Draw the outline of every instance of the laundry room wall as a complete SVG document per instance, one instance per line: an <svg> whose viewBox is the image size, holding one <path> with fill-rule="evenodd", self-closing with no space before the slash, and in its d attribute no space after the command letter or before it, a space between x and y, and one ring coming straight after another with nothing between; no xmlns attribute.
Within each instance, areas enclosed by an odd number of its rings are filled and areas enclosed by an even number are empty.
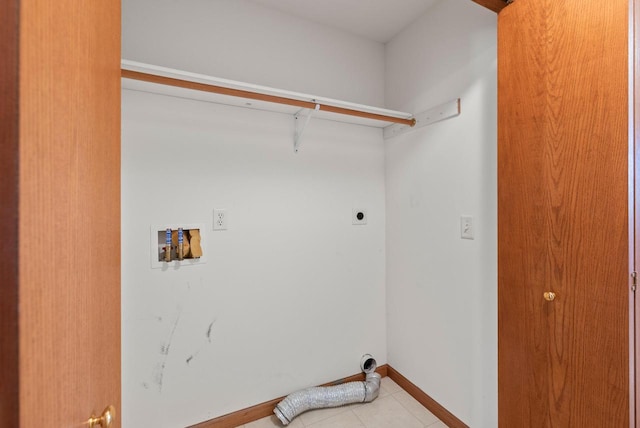
<svg viewBox="0 0 640 428"><path fill-rule="evenodd" d="M123 11L122 32L122 55L124 59L132 60L224 78L380 107L384 107L384 45L340 30L305 20L244 0L195 0L187 2L171 0L124 0L122 6Z"/></svg>
<svg viewBox="0 0 640 428"><path fill-rule="evenodd" d="M384 149L381 129L316 119L308 123L300 153L293 153L294 118L288 115L124 89L122 100L122 357L123 427L183 427L239 410L304 388L358 373L360 356L371 352L381 365L386 363L385 278L385 208ZM384 46L364 39L304 21L242 1L195 1L191 2L131 0L123 2L123 58L350 101L381 105L384 97ZM152 269L151 228L171 224L201 224L205 263ZM227 209L228 230L212 231L214 208ZM352 209L366 209L367 225L352 225Z"/></svg>
<svg viewBox="0 0 640 428"><path fill-rule="evenodd" d="M408 378L438 402L471 427L497 427L497 421L497 132L497 23L496 14L467 0L441 0L386 46L386 98L388 107L418 113L457 98L461 98L461 115L386 141L386 221L388 344L389 364ZM461 239L461 216L472 216L475 240Z"/></svg>

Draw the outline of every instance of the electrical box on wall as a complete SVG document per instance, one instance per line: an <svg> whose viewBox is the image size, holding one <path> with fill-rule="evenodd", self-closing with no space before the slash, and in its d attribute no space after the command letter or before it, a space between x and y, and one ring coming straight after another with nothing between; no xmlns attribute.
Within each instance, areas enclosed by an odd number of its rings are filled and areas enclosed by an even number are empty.
<svg viewBox="0 0 640 428"><path fill-rule="evenodd" d="M352 224L355 225L366 225L367 223L367 210L365 209L358 209L354 208L352 211Z"/></svg>
<svg viewBox="0 0 640 428"><path fill-rule="evenodd" d="M151 267L155 268L188 266L198 264L206 263L206 253L205 249L206 239L206 233L204 224L167 224L169 225L151 226L150 232Z"/></svg>

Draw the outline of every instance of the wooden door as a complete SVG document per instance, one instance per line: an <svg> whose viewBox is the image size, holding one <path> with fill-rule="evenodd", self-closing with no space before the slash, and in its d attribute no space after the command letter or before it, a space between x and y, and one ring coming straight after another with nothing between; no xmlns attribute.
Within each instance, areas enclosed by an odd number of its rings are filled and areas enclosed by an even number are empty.
<svg viewBox="0 0 640 428"><path fill-rule="evenodd" d="M85 425L92 413L98 415L110 403L120 410L120 2L116 0L93 1L85 0L9 0L2 2L3 24L2 62L10 72L1 77L3 92L13 96L10 101L1 103L2 118L1 181L3 186L1 219L3 235L2 252L3 273L1 331L3 335L0 380L9 382L0 389L0 427L72 427ZM117 415L113 427L120 425Z"/></svg>
<svg viewBox="0 0 640 428"><path fill-rule="evenodd" d="M595 1L573 0L517 0L500 12L498 20L499 137L498 163L499 393L499 427L629 427L630 410L629 295L629 208L628 71L628 0ZM556 293L555 301L547 301L542 295L548 291Z"/></svg>

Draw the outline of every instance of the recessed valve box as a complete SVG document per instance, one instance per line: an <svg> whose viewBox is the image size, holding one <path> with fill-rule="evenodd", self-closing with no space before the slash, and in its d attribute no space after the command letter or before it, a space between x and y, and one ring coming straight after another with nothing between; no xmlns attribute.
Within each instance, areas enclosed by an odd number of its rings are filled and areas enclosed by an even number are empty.
<svg viewBox="0 0 640 428"><path fill-rule="evenodd" d="M172 224L161 226L151 226L151 262L152 268L161 268L171 266L179 267L180 266L200 264L205 262L205 252L203 248L203 241L204 225L200 224Z"/></svg>

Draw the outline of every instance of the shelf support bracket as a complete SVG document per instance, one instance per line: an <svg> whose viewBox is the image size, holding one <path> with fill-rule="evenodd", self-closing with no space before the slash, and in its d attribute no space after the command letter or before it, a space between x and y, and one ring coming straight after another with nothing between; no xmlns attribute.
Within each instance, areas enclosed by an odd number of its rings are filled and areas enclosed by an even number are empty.
<svg viewBox="0 0 640 428"><path fill-rule="evenodd" d="M303 109L299 111L294 115L295 121L294 150L295 153L298 153L301 143L304 132L310 120L314 113L320 110L321 105L316 102L314 110L306 109ZM304 120L304 124L301 125L302 120L301 119L302 116L301 113L306 110L310 111L309 112Z"/></svg>

